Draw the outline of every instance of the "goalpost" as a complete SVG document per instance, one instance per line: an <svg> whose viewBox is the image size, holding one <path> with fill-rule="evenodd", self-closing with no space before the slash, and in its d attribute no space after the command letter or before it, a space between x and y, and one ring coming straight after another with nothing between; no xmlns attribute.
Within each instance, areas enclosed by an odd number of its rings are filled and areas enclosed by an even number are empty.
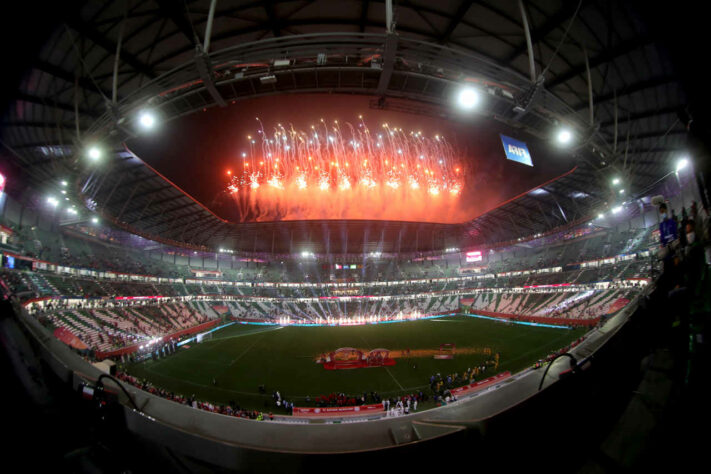
<svg viewBox="0 0 711 474"><path fill-rule="evenodd" d="M196 339L195 338L196 343L199 343L211 340L213 336L213 334L211 330L210 332L202 333L197 334Z"/></svg>

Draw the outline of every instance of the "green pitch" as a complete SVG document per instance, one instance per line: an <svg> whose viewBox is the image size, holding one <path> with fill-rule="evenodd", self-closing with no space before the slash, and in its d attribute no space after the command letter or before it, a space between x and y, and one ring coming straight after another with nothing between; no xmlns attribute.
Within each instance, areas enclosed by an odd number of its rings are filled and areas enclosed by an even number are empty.
<svg viewBox="0 0 711 474"><path fill-rule="evenodd" d="M213 339L199 344L191 343L188 349L181 348L175 355L156 361L148 361L126 367L130 374L148 380L157 386L188 396L195 394L198 399L220 403L237 402L242 408L273 409L271 394L275 389L298 406L305 404L304 399L337 392L353 395L374 391L385 397L421 390L429 394L429 378L433 373L449 374L482 364L489 356L482 353L485 347L500 353L500 364L498 370L488 369L486 375L508 370L514 373L532 365L535 361L566 345L584 334L584 329L570 330L511 325L463 316L433 320L349 327L278 327L235 324L214 333ZM379 348L419 351L421 357L398 358L396 366L328 371L314 361L317 356L341 347L352 347L368 350ZM430 355L444 343L456 343L456 354L453 360L436 360ZM257 387L263 384L268 394L260 395Z"/></svg>

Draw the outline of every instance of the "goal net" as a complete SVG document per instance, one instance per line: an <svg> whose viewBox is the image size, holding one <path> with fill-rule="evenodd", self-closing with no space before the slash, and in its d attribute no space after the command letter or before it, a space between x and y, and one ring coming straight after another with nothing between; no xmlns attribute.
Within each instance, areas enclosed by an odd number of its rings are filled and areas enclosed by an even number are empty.
<svg viewBox="0 0 711 474"><path fill-rule="evenodd" d="M196 342L197 343L205 342L211 340L213 336L213 332L208 332L204 333L201 333L197 334L196 339L195 338Z"/></svg>

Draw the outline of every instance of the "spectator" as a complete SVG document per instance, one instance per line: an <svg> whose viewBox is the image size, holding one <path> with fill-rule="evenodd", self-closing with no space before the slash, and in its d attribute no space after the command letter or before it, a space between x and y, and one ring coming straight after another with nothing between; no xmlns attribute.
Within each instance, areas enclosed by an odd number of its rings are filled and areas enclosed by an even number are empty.
<svg viewBox="0 0 711 474"><path fill-rule="evenodd" d="M665 203L661 203L659 210L661 217L661 221L659 225L660 239L660 244L663 246L667 246L678 238L678 233L677 224L675 220L667 214L667 207Z"/></svg>

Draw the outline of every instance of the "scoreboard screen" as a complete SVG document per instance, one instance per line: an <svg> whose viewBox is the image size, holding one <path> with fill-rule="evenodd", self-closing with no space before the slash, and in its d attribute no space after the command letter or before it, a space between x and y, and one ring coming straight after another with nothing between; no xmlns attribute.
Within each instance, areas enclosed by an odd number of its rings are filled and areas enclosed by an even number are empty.
<svg viewBox="0 0 711 474"><path fill-rule="evenodd" d="M503 146L507 159L513 161L529 166L533 167L532 159L526 143L504 135L500 134Z"/></svg>

